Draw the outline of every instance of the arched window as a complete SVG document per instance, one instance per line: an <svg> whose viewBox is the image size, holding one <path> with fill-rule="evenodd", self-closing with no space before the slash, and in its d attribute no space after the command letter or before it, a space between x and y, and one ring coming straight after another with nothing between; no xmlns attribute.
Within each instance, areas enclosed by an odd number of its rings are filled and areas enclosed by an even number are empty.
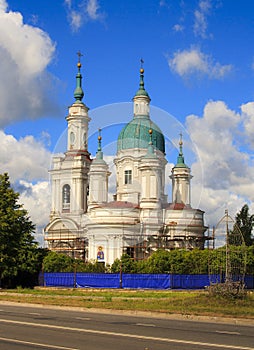
<svg viewBox="0 0 254 350"><path fill-rule="evenodd" d="M62 192L62 209L65 211L69 211L70 209L70 186L67 184L66 183L63 187Z"/></svg>

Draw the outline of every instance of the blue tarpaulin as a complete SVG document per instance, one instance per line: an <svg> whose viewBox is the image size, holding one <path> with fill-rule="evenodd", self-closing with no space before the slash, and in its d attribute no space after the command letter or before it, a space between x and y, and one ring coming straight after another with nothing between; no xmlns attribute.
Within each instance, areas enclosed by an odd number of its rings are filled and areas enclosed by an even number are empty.
<svg viewBox="0 0 254 350"><path fill-rule="evenodd" d="M199 275L195 274L191 275L182 275L172 274L171 277L171 283L170 288L173 289L202 289L210 285L209 276L210 275L205 275L203 274Z"/></svg>
<svg viewBox="0 0 254 350"><path fill-rule="evenodd" d="M88 273L77 273L76 276L76 286L79 288L118 288L120 287L120 283L119 274L108 274Z"/></svg>
<svg viewBox="0 0 254 350"><path fill-rule="evenodd" d="M75 287L75 281L74 277L75 277L74 273L65 273L61 272L63 273L44 273L44 286L66 287Z"/></svg>
<svg viewBox="0 0 254 350"><path fill-rule="evenodd" d="M254 289L254 276L252 275L248 275L246 276L245 277L245 281L244 279L246 289Z"/></svg>
<svg viewBox="0 0 254 350"><path fill-rule="evenodd" d="M139 289L137 288L146 289L169 289L170 287L170 275L166 274L123 274L122 279L122 287L124 288Z"/></svg>
<svg viewBox="0 0 254 350"><path fill-rule="evenodd" d="M145 289L202 289L210 285L210 282L215 283L220 281L220 275L191 275L169 274L121 274L117 273L113 274L107 273L45 273L40 277L41 285L52 287L85 288L114 288ZM251 274L245 277L245 285L247 289L254 289L254 278Z"/></svg>

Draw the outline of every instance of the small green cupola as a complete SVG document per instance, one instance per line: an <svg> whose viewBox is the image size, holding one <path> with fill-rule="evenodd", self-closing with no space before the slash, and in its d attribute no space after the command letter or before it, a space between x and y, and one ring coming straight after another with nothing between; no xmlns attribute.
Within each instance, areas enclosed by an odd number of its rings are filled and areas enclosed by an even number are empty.
<svg viewBox="0 0 254 350"><path fill-rule="evenodd" d="M144 70L141 65L140 72L140 76L139 89L135 95L133 99L133 118L121 131L118 137L117 150L118 152L123 150L130 149L147 149L149 145L150 140L150 136L152 137L152 146L163 153L165 153L165 140L161 130L150 118L150 102L151 100L147 92L144 87ZM149 136L149 130L152 129L152 133ZM140 62L143 64L143 61Z"/></svg>
<svg viewBox="0 0 254 350"><path fill-rule="evenodd" d="M134 97L135 98L137 96L145 96L149 98L150 101L150 98L147 91L145 90L144 85L144 70L142 66L143 61L141 60L140 76L139 89L136 93Z"/></svg>
<svg viewBox="0 0 254 350"><path fill-rule="evenodd" d="M101 135L101 129L98 129L98 139L97 137L98 143L97 150L95 159L93 159L93 164L106 164L106 163L103 158L103 153L101 145L102 136Z"/></svg>
<svg viewBox="0 0 254 350"><path fill-rule="evenodd" d="M82 64L81 66L80 57L82 56L80 52L78 52L78 57L79 57L77 65L78 71L78 72L76 76L76 87L74 93L75 103L83 103L82 100L84 96L84 93L82 87L82 76L80 71Z"/></svg>
<svg viewBox="0 0 254 350"><path fill-rule="evenodd" d="M187 168L189 167L185 164L184 160L183 149L183 144L182 135L180 132L179 148L179 154L177 158L177 164L174 166L177 167Z"/></svg>

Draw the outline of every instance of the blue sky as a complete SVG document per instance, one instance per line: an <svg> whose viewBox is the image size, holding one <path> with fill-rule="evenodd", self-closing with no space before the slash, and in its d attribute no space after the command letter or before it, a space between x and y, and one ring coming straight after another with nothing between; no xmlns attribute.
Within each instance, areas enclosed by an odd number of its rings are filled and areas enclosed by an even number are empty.
<svg viewBox="0 0 254 350"><path fill-rule="evenodd" d="M0 0L0 93L0 145L1 149L0 172L8 171L12 181L20 192L22 200L40 230L47 222L50 206L48 171L53 152L57 150L66 127L67 108L73 102L77 57L76 53L80 50L83 54L82 62L83 87L85 94L84 101L91 110L91 142L89 151L94 155L95 147L92 136L98 127L106 128L103 138L105 148L115 140L108 140L107 129L117 138L117 126L113 129L112 124L119 125L131 119L131 100L138 88L140 59L144 58L145 86L155 107L153 118L173 144L177 143L179 131L184 133L186 162L192 167L193 179L192 199L195 205L206 211L206 223L213 226L223 216L226 207L233 216L247 202L253 211L254 187L252 181L254 173L253 155L254 139L254 48L252 44L254 33L254 3L250 0L237 1L227 0L138 0L134 1L114 0L60 0L56 1L42 0ZM168 151L168 160L171 165L175 162L175 152ZM164 111L161 116L156 107Z"/></svg>

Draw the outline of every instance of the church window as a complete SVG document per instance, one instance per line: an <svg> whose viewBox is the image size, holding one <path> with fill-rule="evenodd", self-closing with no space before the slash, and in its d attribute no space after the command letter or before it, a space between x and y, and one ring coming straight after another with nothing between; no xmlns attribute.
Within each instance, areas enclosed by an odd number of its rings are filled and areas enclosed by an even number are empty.
<svg viewBox="0 0 254 350"><path fill-rule="evenodd" d="M134 247L126 247L126 254L129 255L130 258L134 259L135 258L134 253Z"/></svg>
<svg viewBox="0 0 254 350"><path fill-rule="evenodd" d="M62 206L63 210L69 210L70 208L70 186L67 184L66 183L63 187L62 194Z"/></svg>
<svg viewBox="0 0 254 350"><path fill-rule="evenodd" d="M73 131L71 131L69 136L70 142L70 149L74 149L73 148L75 141L75 135Z"/></svg>
<svg viewBox="0 0 254 350"><path fill-rule="evenodd" d="M131 184L132 182L132 170L125 170L124 175L124 184Z"/></svg>
<svg viewBox="0 0 254 350"><path fill-rule="evenodd" d="M86 133L83 134L83 140L84 146L86 149L87 145L87 140Z"/></svg>

